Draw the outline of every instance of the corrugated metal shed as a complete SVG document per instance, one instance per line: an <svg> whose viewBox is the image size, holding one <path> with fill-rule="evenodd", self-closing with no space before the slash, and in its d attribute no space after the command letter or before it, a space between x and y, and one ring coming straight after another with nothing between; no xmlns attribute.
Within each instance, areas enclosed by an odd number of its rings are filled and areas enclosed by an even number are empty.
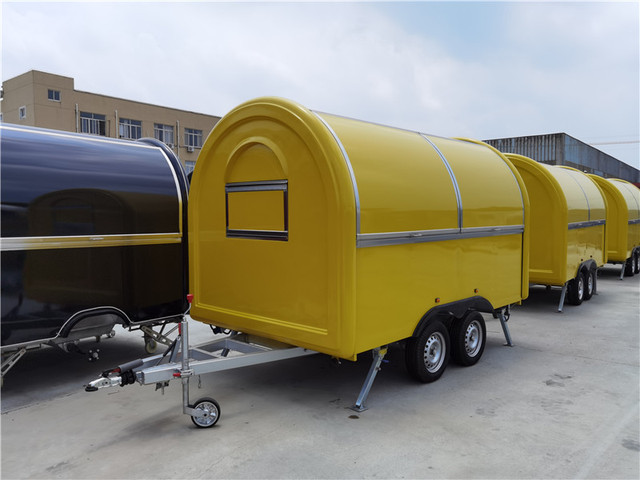
<svg viewBox="0 0 640 480"><path fill-rule="evenodd" d="M629 165L565 133L549 134L484 140L490 145L505 153L515 153L529 157L539 162L554 165L563 165L572 167L588 173L593 173L605 177L620 178L636 184L640 183L640 170Z"/></svg>

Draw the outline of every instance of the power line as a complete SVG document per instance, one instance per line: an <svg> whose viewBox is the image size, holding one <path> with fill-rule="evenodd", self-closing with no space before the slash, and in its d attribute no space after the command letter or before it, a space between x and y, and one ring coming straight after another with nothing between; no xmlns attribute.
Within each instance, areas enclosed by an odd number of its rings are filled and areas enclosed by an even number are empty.
<svg viewBox="0 0 640 480"><path fill-rule="evenodd" d="M589 143L589 145L605 145L624 144L635 144L640 143L640 140L632 140L630 141L621 141L607 142L603 142Z"/></svg>

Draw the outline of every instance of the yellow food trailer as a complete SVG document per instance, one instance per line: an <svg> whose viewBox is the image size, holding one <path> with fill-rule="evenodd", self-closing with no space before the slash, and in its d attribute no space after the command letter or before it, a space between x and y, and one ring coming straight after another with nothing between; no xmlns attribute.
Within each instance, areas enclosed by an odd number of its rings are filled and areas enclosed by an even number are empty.
<svg viewBox="0 0 640 480"><path fill-rule="evenodd" d="M640 272L640 190L634 185L624 180L619 179L605 178L595 175L589 175L599 186L603 192L607 201L607 254L609 263L619 263L623 264L621 271L621 280L624 275L631 276Z"/></svg>
<svg viewBox="0 0 640 480"><path fill-rule="evenodd" d="M116 367L87 385L86 391L137 382L163 388L172 379L181 378L183 391L183 410L198 427L212 427L221 415L218 402L205 397L192 404L189 399L189 379L196 375L317 353L353 360L364 351L374 351L371 366L353 409L361 411L389 344L405 341L405 360L410 374L424 383L440 378L450 359L463 366L474 365L482 355L486 344L485 312L499 319L508 345L512 345L507 325L509 306L528 296L529 224L529 200L520 174L500 152L481 142L437 137L313 111L286 99L265 97L237 106L217 123L202 148L192 177L189 202L189 245L190 317L230 335L193 347L188 344L188 319L181 321L179 336L167 353Z"/></svg>
<svg viewBox="0 0 640 480"><path fill-rule="evenodd" d="M532 284L563 287L558 311L562 311L566 294L570 304L577 305L591 298L596 289L597 268L606 262L606 240L605 235L606 201L598 185L580 171L570 168L542 164L522 155L505 154L520 173L525 183L530 200L531 212L529 279Z"/></svg>
<svg viewBox="0 0 640 480"><path fill-rule="evenodd" d="M407 365L414 376L423 381L433 381L442 374L451 352L460 364L474 364L484 349L485 327L480 311L499 317L505 309L528 295L527 196L518 172L498 151L484 144L436 137L317 112L280 98L261 98L240 105L220 120L203 146L192 178L189 209L191 313L194 319L223 328L250 333L353 361L358 354L407 338Z"/></svg>

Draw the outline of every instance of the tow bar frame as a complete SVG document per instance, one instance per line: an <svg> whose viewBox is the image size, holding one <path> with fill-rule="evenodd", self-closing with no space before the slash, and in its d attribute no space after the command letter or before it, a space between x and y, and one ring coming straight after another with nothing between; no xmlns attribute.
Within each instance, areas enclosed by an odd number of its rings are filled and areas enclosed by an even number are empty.
<svg viewBox="0 0 640 480"><path fill-rule="evenodd" d="M109 387L123 386L137 382L143 385L155 384L157 389L164 389L172 379L181 379L182 387L183 413L191 416L193 422L197 427L206 428L215 425L220 415L220 407L214 399L202 398L191 404L189 385L191 377L226 370L315 354L318 352L243 333L232 332L228 337L215 340L189 348L188 320L185 315L179 325L178 335L165 353L156 355L126 363L102 373L101 377L85 385L85 390L90 392Z"/></svg>

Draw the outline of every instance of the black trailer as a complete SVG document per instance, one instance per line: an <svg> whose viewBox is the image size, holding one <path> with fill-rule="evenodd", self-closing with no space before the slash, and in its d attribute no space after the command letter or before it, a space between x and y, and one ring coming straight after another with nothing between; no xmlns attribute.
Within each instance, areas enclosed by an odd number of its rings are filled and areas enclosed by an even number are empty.
<svg viewBox="0 0 640 480"><path fill-rule="evenodd" d="M144 331L147 351L153 353L157 341L168 343L165 328L180 321L187 308L187 208L188 182L180 161L166 145L154 139L129 141L4 124L0 124L1 152L1 335L2 377L28 349L47 345L58 346L68 351L77 350L79 340L113 335L115 325Z"/></svg>

